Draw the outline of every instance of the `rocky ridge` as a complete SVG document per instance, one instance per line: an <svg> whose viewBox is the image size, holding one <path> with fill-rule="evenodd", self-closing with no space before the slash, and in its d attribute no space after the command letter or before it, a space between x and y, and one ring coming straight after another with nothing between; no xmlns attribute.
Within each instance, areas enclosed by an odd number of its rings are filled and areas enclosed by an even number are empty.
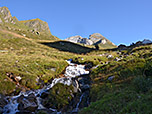
<svg viewBox="0 0 152 114"><path fill-rule="evenodd" d="M18 21L16 17L12 17L12 16L8 8L6 7L0 7L0 23L9 23L16 24L17 20Z"/></svg>
<svg viewBox="0 0 152 114"><path fill-rule="evenodd" d="M96 33L89 35L89 38L84 38L80 36L76 35L78 36L73 36L66 39L64 40L69 41L74 43L78 43L86 45L98 45L96 44L101 45L107 45L107 44L111 46L116 47L116 45L114 44L99 33Z"/></svg>
<svg viewBox="0 0 152 114"><path fill-rule="evenodd" d="M35 32L35 31L38 32L39 35L41 31L42 32L46 33L51 34L48 24L48 23L37 18L38 19L34 19L22 21L17 21L19 20L15 17L12 17L12 16L8 8L6 7L0 7L0 24L4 24L7 23L15 25L19 25L19 26L21 25L22 27L19 28L22 29L23 26L24 25Z"/></svg>
<svg viewBox="0 0 152 114"><path fill-rule="evenodd" d="M44 32L50 33L50 30L47 22L41 20L37 18L37 19L26 20L24 21L19 21L22 23L26 26L27 26L35 31Z"/></svg>

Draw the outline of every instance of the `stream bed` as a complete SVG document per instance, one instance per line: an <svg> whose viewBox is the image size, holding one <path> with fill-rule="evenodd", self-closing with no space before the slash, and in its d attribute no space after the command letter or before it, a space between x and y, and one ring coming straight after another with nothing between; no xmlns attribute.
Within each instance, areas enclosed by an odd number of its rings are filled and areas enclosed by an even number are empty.
<svg viewBox="0 0 152 114"><path fill-rule="evenodd" d="M48 84L41 89L34 90L30 90L25 92L20 92L18 95L14 96L6 96L5 99L7 103L3 108L3 114L41 114L42 112L48 114L67 114L67 113L71 114L78 113L79 109L85 107L89 105L89 90L90 86L89 77L89 71L85 70L85 65L81 65L73 63L72 64L72 59L67 60L67 61L69 65L66 69L64 73L64 77L60 78L56 78L52 80L52 82Z"/></svg>

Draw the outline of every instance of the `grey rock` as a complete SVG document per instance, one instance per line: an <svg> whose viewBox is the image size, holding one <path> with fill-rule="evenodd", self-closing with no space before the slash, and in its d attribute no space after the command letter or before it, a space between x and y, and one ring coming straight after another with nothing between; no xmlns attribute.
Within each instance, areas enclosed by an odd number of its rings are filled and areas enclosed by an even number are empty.
<svg viewBox="0 0 152 114"><path fill-rule="evenodd" d="M38 106L35 102L31 102L26 99L23 99L21 103L19 104L18 109L21 110L27 110L32 112L35 111L38 107Z"/></svg>
<svg viewBox="0 0 152 114"><path fill-rule="evenodd" d="M18 103L21 103L24 98L24 95L21 95L17 100Z"/></svg>
<svg viewBox="0 0 152 114"><path fill-rule="evenodd" d="M113 58L113 55L108 55L107 58Z"/></svg>
<svg viewBox="0 0 152 114"><path fill-rule="evenodd" d="M56 72L56 68L51 68L50 70L54 72Z"/></svg>
<svg viewBox="0 0 152 114"><path fill-rule="evenodd" d="M3 112L3 108L1 106L0 108L0 114L4 113Z"/></svg>
<svg viewBox="0 0 152 114"><path fill-rule="evenodd" d="M6 99L5 101L5 96L1 94L0 95L0 107L4 107L7 103Z"/></svg>
<svg viewBox="0 0 152 114"><path fill-rule="evenodd" d="M115 78L115 76L112 76L108 77L108 80L111 81Z"/></svg>
<svg viewBox="0 0 152 114"><path fill-rule="evenodd" d="M34 114L31 112L26 110L22 110L24 111L17 112L14 114Z"/></svg>
<svg viewBox="0 0 152 114"><path fill-rule="evenodd" d="M0 19L0 23L2 23L1 17Z"/></svg>
<svg viewBox="0 0 152 114"><path fill-rule="evenodd" d="M70 37L64 40L69 41L75 43L80 43L83 38L80 36L74 36Z"/></svg>
<svg viewBox="0 0 152 114"><path fill-rule="evenodd" d="M75 43L79 43L87 45L92 45L94 43L92 41L86 38L81 38L83 37L76 35L78 36L73 36L66 39L64 40L69 41Z"/></svg>
<svg viewBox="0 0 152 114"><path fill-rule="evenodd" d="M82 86L81 89L82 90L86 90L90 88L90 85L88 84L86 84Z"/></svg>
<svg viewBox="0 0 152 114"><path fill-rule="evenodd" d="M142 44L148 44L152 43L152 41L147 39L144 39L142 42Z"/></svg>
<svg viewBox="0 0 152 114"><path fill-rule="evenodd" d="M18 21L16 17L12 17L12 16L8 8L6 7L0 7L0 13L1 19L0 23L1 23L3 18L4 22L9 23L9 22L13 24L17 23L15 22Z"/></svg>
<svg viewBox="0 0 152 114"><path fill-rule="evenodd" d="M22 36L27 37L25 36L27 35L22 33Z"/></svg>
<svg viewBox="0 0 152 114"><path fill-rule="evenodd" d="M93 45L102 44L106 44L108 41L111 45L115 45L113 43L108 40L103 36L99 33L95 33L91 35L90 34L89 38L84 38L80 36L79 35L70 37L64 40L69 41L75 43L80 43L86 45Z"/></svg>
<svg viewBox="0 0 152 114"><path fill-rule="evenodd" d="M46 22L41 20L37 18L38 19L34 19L23 21L21 21L23 24L33 29L33 32L36 31L48 33L50 33L50 29L49 28L48 23L46 23ZM39 33L38 32L38 34L39 34Z"/></svg>
<svg viewBox="0 0 152 114"><path fill-rule="evenodd" d="M117 57L113 60L115 61L119 61L123 58L119 58Z"/></svg>
<svg viewBox="0 0 152 114"><path fill-rule="evenodd" d="M101 40L101 44L103 42L105 45L106 40L105 42L105 37L103 36L99 33L95 33L91 35L90 34L89 39L94 43L95 43ZM102 40L103 40L104 41L102 41Z"/></svg>
<svg viewBox="0 0 152 114"><path fill-rule="evenodd" d="M33 112L38 108L37 99L36 101L36 96L32 93L28 95L28 97L21 96L18 100L19 103L18 108L18 109L22 111L25 110L32 112Z"/></svg>
<svg viewBox="0 0 152 114"><path fill-rule="evenodd" d="M11 16L10 12L7 7L0 7L0 13L4 20L8 20Z"/></svg>

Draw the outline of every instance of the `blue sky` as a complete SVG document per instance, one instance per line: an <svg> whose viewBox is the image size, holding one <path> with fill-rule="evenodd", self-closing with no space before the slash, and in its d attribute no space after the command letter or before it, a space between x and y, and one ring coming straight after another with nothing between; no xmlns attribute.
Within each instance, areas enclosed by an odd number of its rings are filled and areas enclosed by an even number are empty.
<svg viewBox="0 0 152 114"><path fill-rule="evenodd" d="M129 45L133 42L147 38L152 40L152 0L0 0L0 7L5 6L9 8L11 12L12 16L16 16L20 20L26 20L30 19L39 18L42 20L46 21L49 25L52 34L60 38L60 39L64 39L71 36L78 35L85 37L89 37L90 34L95 33L100 33L108 39L117 45L121 43Z"/></svg>

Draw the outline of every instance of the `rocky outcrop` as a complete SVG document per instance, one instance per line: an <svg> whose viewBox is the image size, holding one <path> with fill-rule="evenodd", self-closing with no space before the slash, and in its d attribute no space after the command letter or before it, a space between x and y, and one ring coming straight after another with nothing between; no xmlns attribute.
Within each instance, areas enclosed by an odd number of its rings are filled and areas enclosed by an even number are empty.
<svg viewBox="0 0 152 114"><path fill-rule="evenodd" d="M80 36L76 35L78 36L73 36L66 39L64 40L69 41L74 43L78 43L88 45L99 45L97 44L106 45L110 45L115 47L117 46L108 40L103 36L99 33L95 33L91 35L90 34L89 38L84 38Z"/></svg>
<svg viewBox="0 0 152 114"><path fill-rule="evenodd" d="M80 43L83 38L82 37L77 35L78 36L73 36L66 39L65 40L75 43Z"/></svg>
<svg viewBox="0 0 152 114"><path fill-rule="evenodd" d="M19 103L18 108L20 111L25 110L32 112L36 110L38 108L37 99L36 101L36 96L34 94L30 94L30 95L27 96L29 97L24 97L23 95L19 97L18 102Z"/></svg>
<svg viewBox="0 0 152 114"><path fill-rule="evenodd" d="M92 41L86 38L84 38L80 36L76 35L78 36L73 36L66 39L64 40L69 41L75 43L79 43L88 45L92 45L94 43Z"/></svg>
<svg viewBox="0 0 152 114"><path fill-rule="evenodd" d="M0 19L0 23L2 23L1 17Z"/></svg>
<svg viewBox="0 0 152 114"><path fill-rule="evenodd" d="M23 21L19 21L22 23L26 26L27 26L35 31L43 32L50 33L50 30L47 22L41 20L37 18L38 19L27 20Z"/></svg>
<svg viewBox="0 0 152 114"><path fill-rule="evenodd" d="M16 24L17 20L18 21L16 17L12 17L12 16L8 8L6 7L0 7L0 14L1 20L0 18L0 23L4 22L9 23Z"/></svg>
<svg viewBox="0 0 152 114"><path fill-rule="evenodd" d="M89 38L92 42L93 40L93 43L95 43L101 40L101 43L105 44L107 42L105 37L103 36L99 33L95 33L91 35L90 34Z"/></svg>
<svg viewBox="0 0 152 114"><path fill-rule="evenodd" d="M0 24L11 23L9 24L14 24L18 25L20 27L19 30L20 31L21 31L23 26L26 25L24 26L30 27L27 29L31 31L30 32L37 34L35 35L40 35L42 32L46 34L47 32L47 35L51 35L51 33L47 22L41 20L37 18L38 19L34 19L22 21L17 21L19 20L15 17L12 17L12 16L8 8L6 7L0 7ZM17 30L14 28L10 28L12 27L7 26L9 30ZM21 28L20 26L21 25Z"/></svg>
<svg viewBox="0 0 152 114"><path fill-rule="evenodd" d="M152 44L152 41L148 39L144 39L143 41L137 41L136 43L132 43L130 46L130 47L134 46L132 47L136 46L140 46L143 45Z"/></svg>
<svg viewBox="0 0 152 114"><path fill-rule="evenodd" d="M5 101L5 96L1 94L0 95L0 107L4 107L7 103L6 99Z"/></svg>

